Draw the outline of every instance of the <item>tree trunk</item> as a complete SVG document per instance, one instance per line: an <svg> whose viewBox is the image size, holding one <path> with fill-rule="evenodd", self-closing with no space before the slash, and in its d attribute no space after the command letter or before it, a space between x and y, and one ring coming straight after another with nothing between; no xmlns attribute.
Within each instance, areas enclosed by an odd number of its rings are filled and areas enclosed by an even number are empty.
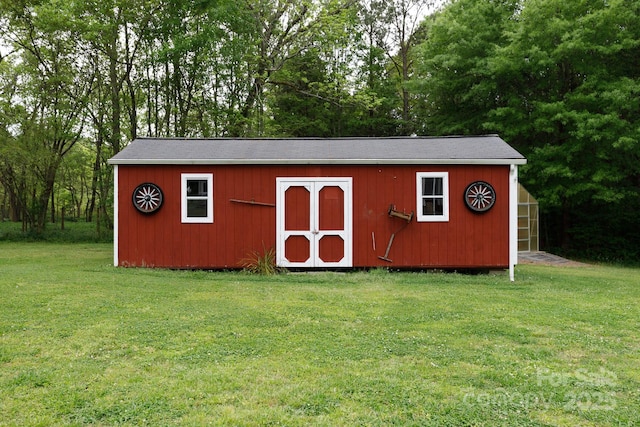
<svg viewBox="0 0 640 427"><path fill-rule="evenodd" d="M91 189L91 195L88 201L88 204L86 212L86 218L87 222L91 222L93 218L93 214L95 211L95 207L98 189L98 183L99 175L101 171L101 161L103 141L102 133L99 130L98 135L96 142L96 156L94 161L92 178Z"/></svg>
<svg viewBox="0 0 640 427"><path fill-rule="evenodd" d="M111 141L113 153L115 156L120 150L120 136L121 132L120 119L121 114L120 91L121 85L118 73L117 40L118 34L117 29L114 29L110 42L111 44L107 46L109 59L109 73L110 95L112 107L111 122Z"/></svg>
<svg viewBox="0 0 640 427"><path fill-rule="evenodd" d="M560 243L563 250L569 250L571 247L571 239L570 234L571 222L571 212L569 200L565 199L562 205L562 216L561 239Z"/></svg>
<svg viewBox="0 0 640 427"><path fill-rule="evenodd" d="M50 210L50 215L51 215L50 219L51 223L55 223L56 221L56 213L55 208L56 210L55 199L55 193L52 188L51 194L51 198L50 203L51 203Z"/></svg>
<svg viewBox="0 0 640 427"><path fill-rule="evenodd" d="M37 232L41 232L45 230L48 204L49 200L53 198L54 194L55 179L57 174L58 168L62 159L58 157L51 160L51 163L47 166L44 177L44 187L42 192L38 198L34 193L36 204L36 214L32 221L32 226Z"/></svg>

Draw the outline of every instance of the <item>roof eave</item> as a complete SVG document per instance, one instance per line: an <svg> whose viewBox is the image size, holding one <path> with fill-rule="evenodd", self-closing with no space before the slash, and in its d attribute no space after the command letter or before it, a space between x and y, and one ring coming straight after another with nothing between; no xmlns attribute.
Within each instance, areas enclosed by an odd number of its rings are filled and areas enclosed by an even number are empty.
<svg viewBox="0 0 640 427"><path fill-rule="evenodd" d="M482 159L362 159L112 159L107 160L110 165L304 165L308 164L325 165L380 165L384 164L397 165L422 165L426 164L449 165L524 165L528 161L524 158Z"/></svg>

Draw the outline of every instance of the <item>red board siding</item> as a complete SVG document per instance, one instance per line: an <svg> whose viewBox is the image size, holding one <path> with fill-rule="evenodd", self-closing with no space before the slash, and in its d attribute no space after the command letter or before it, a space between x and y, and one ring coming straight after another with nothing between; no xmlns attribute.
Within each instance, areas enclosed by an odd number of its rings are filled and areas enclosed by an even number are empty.
<svg viewBox="0 0 640 427"><path fill-rule="evenodd" d="M370 166L264 166L256 165L228 166L137 166L119 165L119 204L118 261L122 266L150 266L180 268L238 268L250 252L275 247L276 233L275 207L234 202L230 199L274 204L276 199L276 177L353 177L353 267L389 266L395 267L472 268L504 268L509 262L509 166L401 166L390 165ZM387 215L388 207L393 204L396 210L408 213L416 210L416 172L436 172L449 171L450 218L448 222L416 222L415 217L410 223ZM181 177L182 173L213 173L214 220L213 224L181 224ZM468 184L478 180L486 181L493 185L497 195L494 207L486 213L474 213L465 206L463 194ZM132 192L142 182L154 182L164 193L164 205L154 214L146 215L137 211L131 202ZM320 193L320 216L333 204L343 210L342 201L333 194L333 186ZM390 263L377 258L384 255L391 233L396 233L388 258L394 261ZM308 204L300 194L291 194L294 199L301 198L300 217L308 217ZM330 258L337 256L334 242L328 242L322 251ZM322 226L333 227L336 217L327 213Z"/></svg>

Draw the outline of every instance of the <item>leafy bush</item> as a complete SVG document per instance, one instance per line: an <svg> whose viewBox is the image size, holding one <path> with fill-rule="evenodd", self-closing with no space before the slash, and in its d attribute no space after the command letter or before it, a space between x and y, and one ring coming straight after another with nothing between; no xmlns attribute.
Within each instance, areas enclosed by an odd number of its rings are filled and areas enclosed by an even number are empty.
<svg viewBox="0 0 640 427"><path fill-rule="evenodd" d="M640 207L640 201L623 205L592 202L579 205L571 208L567 220L563 222L563 214L560 209L545 213L541 219L541 249L573 258L588 261L633 265L637 265L640 259L640 223L637 219L637 212Z"/></svg>

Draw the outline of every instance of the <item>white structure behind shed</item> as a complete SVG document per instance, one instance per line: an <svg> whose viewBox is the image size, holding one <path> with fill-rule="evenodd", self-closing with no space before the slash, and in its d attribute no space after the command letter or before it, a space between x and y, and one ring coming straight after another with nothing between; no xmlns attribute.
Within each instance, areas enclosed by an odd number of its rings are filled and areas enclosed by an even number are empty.
<svg viewBox="0 0 640 427"><path fill-rule="evenodd" d="M518 186L518 252L535 252L539 250L539 208L537 200L520 184Z"/></svg>

